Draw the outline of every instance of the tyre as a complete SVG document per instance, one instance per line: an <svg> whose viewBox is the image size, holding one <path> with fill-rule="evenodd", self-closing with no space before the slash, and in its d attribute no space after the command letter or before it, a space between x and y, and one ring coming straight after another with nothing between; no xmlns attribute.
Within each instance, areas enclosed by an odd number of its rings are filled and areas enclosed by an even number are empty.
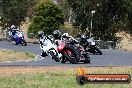
<svg viewBox="0 0 132 88"><path fill-rule="evenodd" d="M44 57L48 56L46 52L42 52L41 55L43 57Z"/></svg>
<svg viewBox="0 0 132 88"><path fill-rule="evenodd" d="M63 54L68 61L73 64L76 64L79 60L80 58L73 46L67 46L65 49ZM72 54L67 54L66 51L70 51L71 53Z"/></svg>
<svg viewBox="0 0 132 88"><path fill-rule="evenodd" d="M67 61L67 60L63 55L61 62L62 63L68 62Z"/></svg>
<svg viewBox="0 0 132 88"><path fill-rule="evenodd" d="M56 55L55 56L53 51L50 51L50 54L55 61L57 62L61 61L60 60Z"/></svg>
<svg viewBox="0 0 132 88"><path fill-rule="evenodd" d="M101 55L102 55L102 53L99 49L98 53Z"/></svg>
<svg viewBox="0 0 132 88"><path fill-rule="evenodd" d="M102 55L102 53L98 47L95 47L96 50L98 54Z"/></svg>
<svg viewBox="0 0 132 88"><path fill-rule="evenodd" d="M7 39L8 43L9 42L13 41L12 36L8 36Z"/></svg>
<svg viewBox="0 0 132 88"><path fill-rule="evenodd" d="M24 39L23 42L23 44L21 45L26 46L27 44L27 43Z"/></svg>
<svg viewBox="0 0 132 88"><path fill-rule="evenodd" d="M91 61L89 56L88 53L85 55L85 58L84 63L87 63L85 64L89 63L90 65L90 61Z"/></svg>
<svg viewBox="0 0 132 88"><path fill-rule="evenodd" d="M14 41L11 41L16 45L18 45L18 43Z"/></svg>
<svg viewBox="0 0 132 88"><path fill-rule="evenodd" d="M77 63L77 61L75 57L76 56L72 57L65 52L64 51L62 55L64 55L64 56L70 63L75 64ZM64 62L63 61L63 63L64 63Z"/></svg>

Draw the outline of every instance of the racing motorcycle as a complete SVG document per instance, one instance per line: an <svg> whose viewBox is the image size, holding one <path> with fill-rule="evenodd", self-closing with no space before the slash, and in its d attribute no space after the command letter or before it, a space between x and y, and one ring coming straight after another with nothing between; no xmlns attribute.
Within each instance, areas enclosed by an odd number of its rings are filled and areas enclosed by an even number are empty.
<svg viewBox="0 0 132 88"><path fill-rule="evenodd" d="M22 44L24 46L28 45L27 44L27 43L24 38L24 33L21 31L17 30L14 34L13 36L12 32L8 32L10 33L9 37L10 35L10 39L14 44L19 45L17 44Z"/></svg>
<svg viewBox="0 0 132 88"><path fill-rule="evenodd" d="M49 36L42 34L41 33L41 37L39 34L39 42L41 50L42 50L41 55L42 57L49 56L57 62L59 62L62 56L60 52L59 54L57 50L57 45L56 45L53 43L52 42L51 38Z"/></svg>
<svg viewBox="0 0 132 88"><path fill-rule="evenodd" d="M67 61L68 61L73 64L76 64L79 60L79 56L76 51L76 50L72 45L67 43L66 41L62 40L58 43L57 44L58 47L57 48L58 52L62 54L63 57L62 58L61 62L64 63Z"/></svg>
<svg viewBox="0 0 132 88"><path fill-rule="evenodd" d="M90 63L90 58L88 53L86 52L85 51L81 45L80 46L79 42L72 37L70 36L71 37L64 36L66 37L62 36L62 40L66 42L61 44L60 45L58 48L59 51L61 47L63 49L64 48L64 44L67 43L67 45L71 45L69 47L70 50L71 47L72 50L71 51L73 52L72 57L73 56L75 56L70 59L69 57L68 59L63 58L61 62L64 63L69 59L69 62L72 63L82 62L86 63ZM69 51L69 50L66 50L64 51L68 54L66 55L70 55L71 57L70 53L71 54Z"/></svg>
<svg viewBox="0 0 132 88"><path fill-rule="evenodd" d="M83 46L86 51L94 54L98 54L102 55L102 53L99 47L96 43L94 39L92 38L87 38L87 37L83 35L82 37L81 35L81 41L80 42Z"/></svg>

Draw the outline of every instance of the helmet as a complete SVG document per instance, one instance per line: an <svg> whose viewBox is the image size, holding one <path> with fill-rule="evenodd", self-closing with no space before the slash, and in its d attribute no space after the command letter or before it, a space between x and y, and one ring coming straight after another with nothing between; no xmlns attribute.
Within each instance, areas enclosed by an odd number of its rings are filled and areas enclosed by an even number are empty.
<svg viewBox="0 0 132 88"><path fill-rule="evenodd" d="M53 33L54 38L57 39L61 39L61 32L59 30L55 30Z"/></svg>
<svg viewBox="0 0 132 88"><path fill-rule="evenodd" d="M68 37L70 35L67 33L65 33L62 35Z"/></svg>
<svg viewBox="0 0 132 88"><path fill-rule="evenodd" d="M20 31L18 27L14 27L16 28L13 30Z"/></svg>
<svg viewBox="0 0 132 88"><path fill-rule="evenodd" d="M38 37L42 37L46 34L42 31L39 31L38 33Z"/></svg>
<svg viewBox="0 0 132 88"><path fill-rule="evenodd" d="M86 35L82 35L80 39L82 43L86 43L87 41L87 36Z"/></svg>
<svg viewBox="0 0 132 88"><path fill-rule="evenodd" d="M11 29L15 29L15 25L13 25L12 24Z"/></svg>
<svg viewBox="0 0 132 88"><path fill-rule="evenodd" d="M68 33L64 33L62 36L62 38L66 38L69 39L69 34Z"/></svg>

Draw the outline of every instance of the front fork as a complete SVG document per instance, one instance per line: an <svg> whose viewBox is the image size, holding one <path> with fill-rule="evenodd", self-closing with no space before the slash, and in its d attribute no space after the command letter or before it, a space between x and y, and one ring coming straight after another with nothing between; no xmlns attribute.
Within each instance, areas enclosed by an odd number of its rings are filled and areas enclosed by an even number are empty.
<svg viewBox="0 0 132 88"><path fill-rule="evenodd" d="M53 52L55 56L58 56L56 57L60 58L62 57L61 53L58 53L55 49L50 49L48 53ZM49 56L53 57L51 55ZM54 58L52 58L52 59L53 59Z"/></svg>

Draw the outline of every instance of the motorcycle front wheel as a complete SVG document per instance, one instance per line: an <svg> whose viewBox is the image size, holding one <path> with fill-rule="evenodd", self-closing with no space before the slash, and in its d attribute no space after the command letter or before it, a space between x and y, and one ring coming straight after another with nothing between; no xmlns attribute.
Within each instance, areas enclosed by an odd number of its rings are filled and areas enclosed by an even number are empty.
<svg viewBox="0 0 132 88"><path fill-rule="evenodd" d="M102 54L102 53L100 49L96 46L95 47L95 48L98 54L99 53L101 56Z"/></svg>
<svg viewBox="0 0 132 88"><path fill-rule="evenodd" d="M77 54L75 49L72 47L68 46L64 51L62 55L64 55L64 56L70 63L75 64L77 63L78 59L79 58L80 58ZM70 53L69 55L67 52L68 50Z"/></svg>
<svg viewBox="0 0 132 88"><path fill-rule="evenodd" d="M61 61L60 60L56 55L55 56L53 51L50 51L50 54L53 59L57 62Z"/></svg>
<svg viewBox="0 0 132 88"><path fill-rule="evenodd" d="M24 39L23 42L23 44L21 45L26 46L27 44L27 43Z"/></svg>

